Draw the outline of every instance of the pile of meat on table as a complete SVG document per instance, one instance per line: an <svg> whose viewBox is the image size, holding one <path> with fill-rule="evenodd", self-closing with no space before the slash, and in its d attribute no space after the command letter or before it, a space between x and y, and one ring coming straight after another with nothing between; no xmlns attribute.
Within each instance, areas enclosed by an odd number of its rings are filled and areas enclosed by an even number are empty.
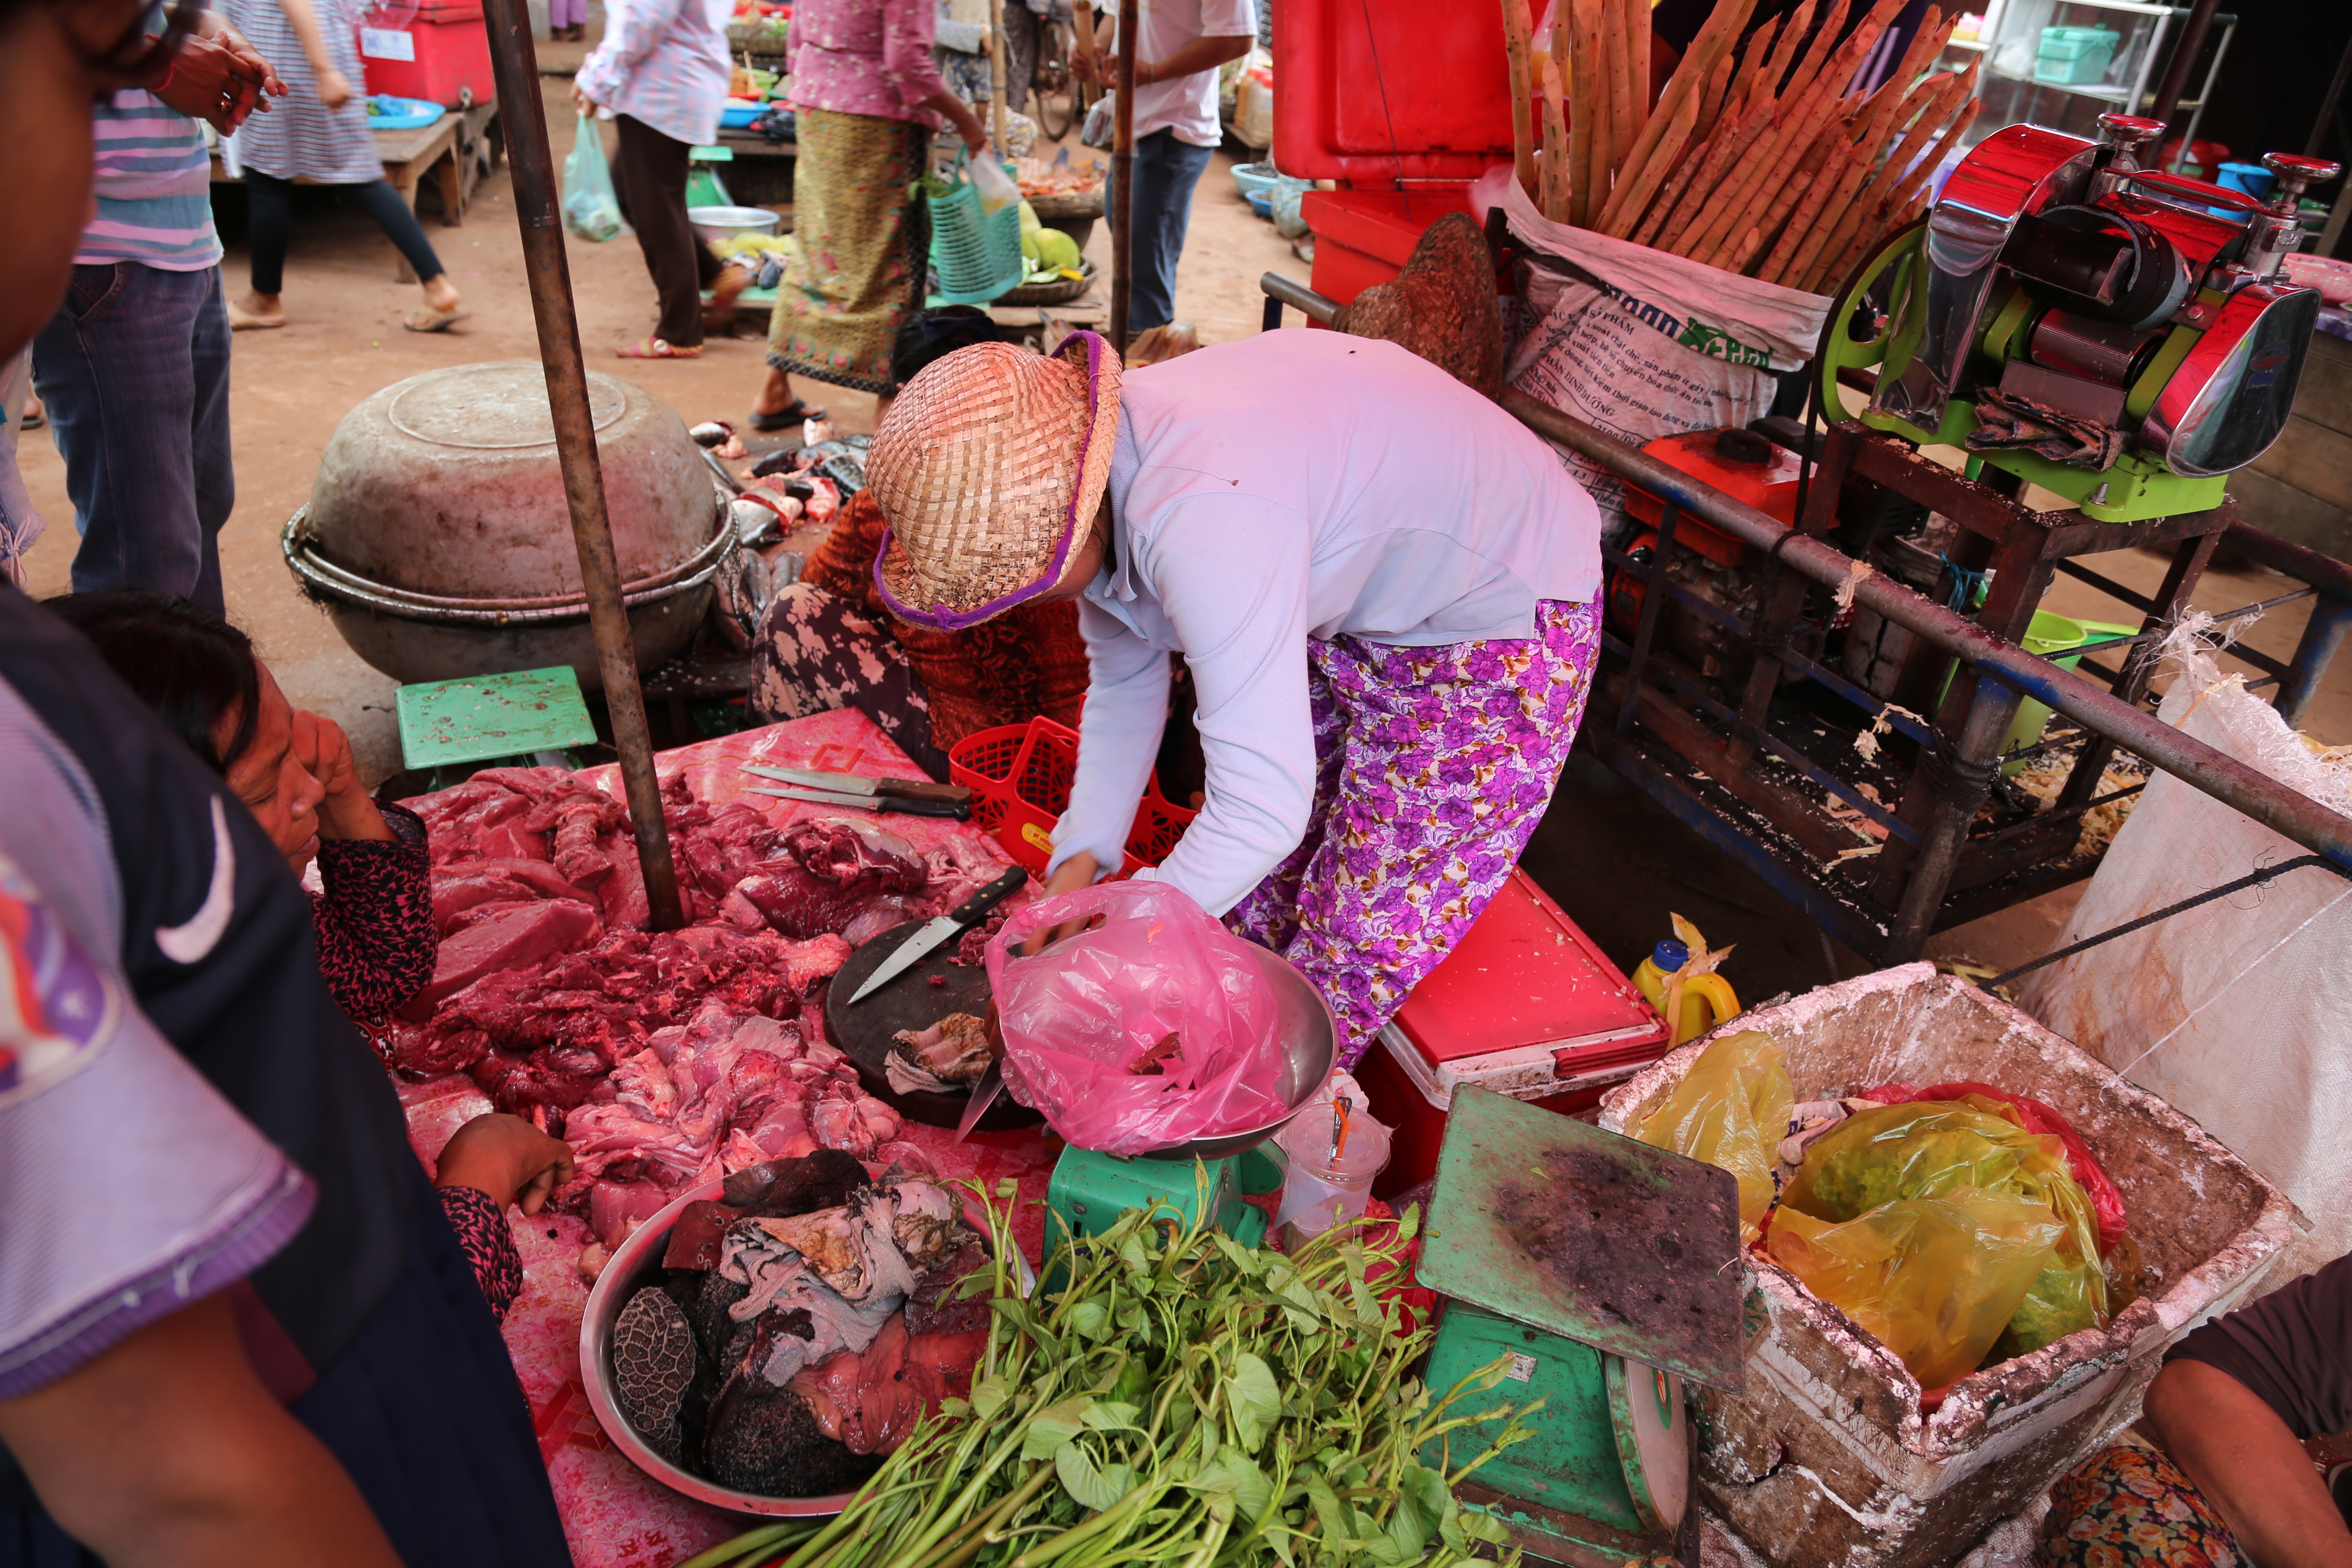
<svg viewBox="0 0 2352 1568"><path fill-rule="evenodd" d="M439 958L433 979L380 1039L391 1066L414 1077L468 1073L499 1110L529 1116L573 1144L581 1175L560 1201L587 1211L607 1247L680 1190L756 1163L826 1148L870 1158L898 1131L898 1114L863 1090L855 1067L823 1037L824 989L856 943L906 921L943 913L1001 868L959 845L925 853L875 824L847 817L798 819L780 827L751 805L698 802L682 773L662 782L663 806L689 924L654 933L630 820L622 802L559 768L499 768L411 804L428 826Z"/></svg>
<svg viewBox="0 0 2352 1568"><path fill-rule="evenodd" d="M773 1496L809 1496L852 1489L942 1400L967 1395L990 1320L986 1286L957 1289L972 1275L993 1272L982 1237L964 1223L960 1202L946 1186L895 1167L871 1180L856 1160L825 1150L809 1157L761 1163L729 1177L720 1200L698 1202L683 1209L656 1266L640 1274L612 1332L614 1386L624 1415L654 1450L671 1462L733 1489Z"/></svg>

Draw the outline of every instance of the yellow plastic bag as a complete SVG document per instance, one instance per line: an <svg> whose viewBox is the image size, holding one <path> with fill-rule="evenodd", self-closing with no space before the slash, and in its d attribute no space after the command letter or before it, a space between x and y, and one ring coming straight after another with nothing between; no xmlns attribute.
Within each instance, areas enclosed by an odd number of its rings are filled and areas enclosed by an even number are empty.
<svg viewBox="0 0 2352 1568"><path fill-rule="evenodd" d="M1861 1111L1815 1141L1782 1199L1783 1209L1832 1223L1850 1222L1889 1202L1938 1197L1965 1188L2040 1201L2063 1229L2051 1259L2025 1292L2006 1331L1988 1345L1997 1361L2029 1352L2082 1328L2105 1325L2109 1316L2105 1278L2098 1263L2096 1222L2090 1201L2072 1175L2061 1140L2026 1131L2011 1106L1971 1094L1958 1100L1909 1102Z"/></svg>
<svg viewBox="0 0 2352 1568"><path fill-rule="evenodd" d="M1783 1204L1774 1219L1767 1247L1772 1257L1823 1300L1836 1307L1898 1355L1925 1390L1944 1387L1975 1370L2014 1316L2034 1281L2051 1261L2065 1227L2040 1199L1961 1186L1932 1197L1899 1199L1877 1205L1855 1220L1825 1222Z"/></svg>
<svg viewBox="0 0 2352 1568"><path fill-rule="evenodd" d="M1715 1041L1697 1058L1664 1104L1643 1121L1637 1133L1639 1141L1717 1165L1731 1173L1738 1182L1742 1245L1754 1243L1776 1194L1772 1172L1780 1142L1785 1137L1795 1103L1793 1086L1780 1048L1769 1034L1744 1031Z"/></svg>

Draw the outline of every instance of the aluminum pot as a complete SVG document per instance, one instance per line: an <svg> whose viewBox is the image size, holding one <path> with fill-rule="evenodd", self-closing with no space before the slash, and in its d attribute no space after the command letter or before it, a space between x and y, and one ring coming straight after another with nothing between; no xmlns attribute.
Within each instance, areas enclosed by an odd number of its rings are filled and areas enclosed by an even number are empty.
<svg viewBox="0 0 2352 1568"><path fill-rule="evenodd" d="M523 360L451 367L395 383L364 400L340 423L322 455L310 501L288 521L280 544L303 590L327 606L345 641L370 665L404 682L571 664L589 691L601 687L541 365ZM722 501L678 415L643 389L592 371L587 379L614 541L640 669L652 668L682 648L707 611L716 574L734 545Z"/></svg>
<svg viewBox="0 0 2352 1568"><path fill-rule="evenodd" d="M726 1488L672 1464L652 1449L623 1413L612 1362L612 1336L617 1319L640 1285L657 1283L670 1232L689 1203L720 1198L725 1180L714 1179L682 1193L636 1229L618 1247L595 1279L583 1314L579 1349L582 1380L593 1412L613 1445L646 1476L690 1499L735 1513L774 1518L830 1517L839 1513L856 1495L854 1491L794 1498L772 1497ZM1034 1291L1034 1270L1016 1248L1012 1263L1024 1296ZM964 1194L966 1221L986 1235L986 1216L973 1195ZM868 1161L867 1172L877 1174L880 1168Z"/></svg>

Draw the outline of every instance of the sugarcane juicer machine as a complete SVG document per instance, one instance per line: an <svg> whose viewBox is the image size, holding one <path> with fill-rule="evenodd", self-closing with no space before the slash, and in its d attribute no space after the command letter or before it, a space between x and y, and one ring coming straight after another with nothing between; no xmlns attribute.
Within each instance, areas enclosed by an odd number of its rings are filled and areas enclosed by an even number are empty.
<svg viewBox="0 0 2352 1568"><path fill-rule="evenodd" d="M1423 1381L1434 1392L1503 1362L1500 1385L1460 1407L1476 1413L1542 1400L1532 1437L1504 1450L1455 1487L1461 1501L1496 1519L1528 1558L1581 1568L1616 1568L1633 1559L1675 1559L1696 1568L1696 1520L1691 1507L1696 1436L1685 1390L1693 1382L1736 1395L1744 1388L1745 1352L1737 1185L1728 1172L1480 1089L1457 1088L1446 1125L1416 1279L1444 1299ZM1433 1440L1422 1462L1457 1469L1491 1441L1501 1420L1490 1417Z"/></svg>
<svg viewBox="0 0 2352 1568"><path fill-rule="evenodd" d="M2152 645L2188 598L2235 511L2225 484L2285 430L2321 301L2281 271L2299 238L2296 198L2337 165L2284 153L2267 157L2279 193L2269 200L2139 165L2158 122L2109 113L2097 142L2022 123L1993 132L1957 164L1931 212L1866 260L1832 304L1815 372L1826 435L1785 419L1654 440L1644 453L1967 610L1989 634L2021 644L2055 573L2077 576L2143 612L2138 631L2106 634L2123 658L2114 694L2137 702L2155 669ZM2078 850L2079 817L2134 786L2107 784L2111 746L2084 738L2048 809L1996 801L1992 821L1979 820L2001 769L2022 766L2008 738L2020 696L1921 643L1883 659L1824 594L1654 497L1635 491L1627 510L1646 528L1612 552L1606 647L1626 663L1604 691L1619 707L1614 733L1594 738L1609 763L1733 854L1847 944L1885 964L1917 958L1929 933L2089 875L2097 851ZM2136 546L2170 547L2173 563L2154 595L2139 595L2070 558ZM1852 729L1851 707L1889 738L1886 756L1864 763L1833 733ZM1965 471L1923 458L1922 447L1958 448ZM1869 393L1855 418L1843 418L1843 387ZM2060 498L2049 510L2026 503L2029 483ZM1858 817L1882 843L1857 843Z"/></svg>
<svg viewBox="0 0 2352 1568"><path fill-rule="evenodd" d="M2316 291L2288 283L2280 265L2301 241L2296 201L2307 185L2335 177L2337 164L2287 153L2264 158L2278 182L2272 200L2140 165L2141 151L2164 130L2156 120L2106 113L2099 142L2022 123L1989 135L1955 167L1931 213L1868 261L1834 306L1820 367L1832 411L1839 372L1874 365L1879 379L1861 423L1917 441L1965 448L1996 468L2063 496L2095 521L2123 522L2209 510L2221 503L2227 475L2258 458L2284 430L2320 305Z"/></svg>

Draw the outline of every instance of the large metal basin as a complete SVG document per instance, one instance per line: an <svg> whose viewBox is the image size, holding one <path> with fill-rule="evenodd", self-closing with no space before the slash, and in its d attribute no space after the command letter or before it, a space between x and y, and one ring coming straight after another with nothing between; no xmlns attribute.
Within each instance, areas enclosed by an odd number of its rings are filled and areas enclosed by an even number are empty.
<svg viewBox="0 0 2352 1568"><path fill-rule="evenodd" d="M366 662L404 682L570 664L589 690L601 687L541 365L522 361L451 367L395 383L361 402L340 424L322 455L310 501L288 521L281 542L289 564L307 593L327 606L343 637ZM590 397L614 541L640 669L653 667L683 647L707 610L715 575L734 544L723 501L677 413L639 387L591 372Z"/></svg>

